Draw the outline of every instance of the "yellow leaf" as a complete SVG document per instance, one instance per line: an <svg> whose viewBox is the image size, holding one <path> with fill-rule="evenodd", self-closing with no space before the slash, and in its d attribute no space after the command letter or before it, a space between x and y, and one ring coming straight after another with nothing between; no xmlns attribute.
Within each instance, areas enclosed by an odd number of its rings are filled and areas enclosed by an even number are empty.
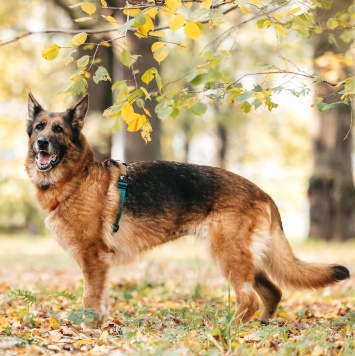
<svg viewBox="0 0 355 356"><path fill-rule="evenodd" d="M151 18L148 14L144 14L146 21L143 26L137 26L138 31L144 36L147 36L148 32L152 30L154 30L154 24Z"/></svg>
<svg viewBox="0 0 355 356"><path fill-rule="evenodd" d="M133 17L138 14L141 13L141 10L137 8L130 8L132 7L128 5L128 6L126 5L123 11L123 13L126 15L130 15L128 16Z"/></svg>
<svg viewBox="0 0 355 356"><path fill-rule="evenodd" d="M195 40L201 36L201 31L197 24L191 20L189 20L184 29L184 31L187 37L192 39Z"/></svg>
<svg viewBox="0 0 355 356"><path fill-rule="evenodd" d="M72 46L79 46L85 42L87 38L87 35L84 31L73 36L72 41Z"/></svg>
<svg viewBox="0 0 355 356"><path fill-rule="evenodd" d="M165 36L165 32L163 31L152 31L148 33L150 34L149 35L154 37L158 37L161 38Z"/></svg>
<svg viewBox="0 0 355 356"><path fill-rule="evenodd" d="M115 18L111 16L106 16L106 20L112 24L116 24L117 22Z"/></svg>
<svg viewBox="0 0 355 356"><path fill-rule="evenodd" d="M96 6L93 4L89 2L84 1L81 5L82 10L90 15L94 13L96 10Z"/></svg>
<svg viewBox="0 0 355 356"><path fill-rule="evenodd" d="M156 61L160 64L168 55L169 54L169 50L167 46L163 45L163 47L161 47L154 51L153 56Z"/></svg>
<svg viewBox="0 0 355 356"><path fill-rule="evenodd" d="M185 7L190 8L191 8L191 7L193 3L194 2L186 2L184 3Z"/></svg>
<svg viewBox="0 0 355 356"><path fill-rule="evenodd" d="M251 4L256 5L263 5L261 0L249 0L248 2Z"/></svg>
<svg viewBox="0 0 355 356"><path fill-rule="evenodd" d="M211 8L212 2L212 0L203 0L200 6L201 9L207 9Z"/></svg>
<svg viewBox="0 0 355 356"><path fill-rule="evenodd" d="M278 316L285 319L289 319L289 317L288 313L284 312L280 312L279 314L278 312Z"/></svg>
<svg viewBox="0 0 355 356"><path fill-rule="evenodd" d="M147 116L148 115L150 118L151 116L151 115L149 111L149 110L144 107L143 106L143 110Z"/></svg>
<svg viewBox="0 0 355 356"><path fill-rule="evenodd" d="M149 121L150 120L146 120L146 122L141 129L141 136L145 142L146 143L151 141L150 132L153 132L152 127Z"/></svg>
<svg viewBox="0 0 355 356"><path fill-rule="evenodd" d="M107 7L107 2L105 0L101 0L101 3L103 7Z"/></svg>
<svg viewBox="0 0 355 356"><path fill-rule="evenodd" d="M285 38L286 37L286 33L284 27L282 25L278 24L275 25L277 30L281 36Z"/></svg>
<svg viewBox="0 0 355 356"><path fill-rule="evenodd" d="M257 99L262 100L266 99L265 98L263 93L261 92L255 92L253 96L254 97Z"/></svg>
<svg viewBox="0 0 355 356"><path fill-rule="evenodd" d="M126 122L128 126L126 131L133 132L140 130L146 122L147 120L145 115L141 115L136 113L133 118L129 121L126 121Z"/></svg>
<svg viewBox="0 0 355 356"><path fill-rule="evenodd" d="M151 50L153 53L160 48L164 46L165 46L165 44L161 42L156 42L151 46Z"/></svg>
<svg viewBox="0 0 355 356"><path fill-rule="evenodd" d="M158 11L156 8L149 8L147 11L148 15L153 19L155 19L156 16Z"/></svg>
<svg viewBox="0 0 355 356"><path fill-rule="evenodd" d="M54 43L49 46L45 47L42 51L42 57L48 60L52 60L56 58L58 56L59 52L59 47L58 45Z"/></svg>
<svg viewBox="0 0 355 356"><path fill-rule="evenodd" d="M75 340L73 343L74 346L79 346L85 344L92 344L92 340L90 339L77 339L79 340Z"/></svg>
<svg viewBox="0 0 355 356"><path fill-rule="evenodd" d="M147 98L151 100L151 99L150 95L146 89L147 88L141 87L139 88L142 90L146 97Z"/></svg>
<svg viewBox="0 0 355 356"><path fill-rule="evenodd" d="M49 321L49 323L52 329L54 330L58 329L59 325L56 319L52 317L51 317Z"/></svg>
<svg viewBox="0 0 355 356"><path fill-rule="evenodd" d="M249 13L249 12L248 8L247 8L243 6L241 6L240 9L241 12L245 14Z"/></svg>
<svg viewBox="0 0 355 356"><path fill-rule="evenodd" d="M327 20L327 24L328 28L333 29L335 29L339 25L337 20L334 18L330 18Z"/></svg>
<svg viewBox="0 0 355 356"><path fill-rule="evenodd" d="M185 23L185 21L186 19L184 14L180 14L173 16L168 22L168 26L174 31L182 27Z"/></svg>
<svg viewBox="0 0 355 356"><path fill-rule="evenodd" d="M288 15L285 13L276 13L274 16L276 20L280 20L280 19L285 17Z"/></svg>
<svg viewBox="0 0 355 356"><path fill-rule="evenodd" d="M134 119L135 114L134 110L132 106L129 102L125 102L122 107L121 112L122 119L126 122L129 122Z"/></svg>
<svg viewBox="0 0 355 356"><path fill-rule="evenodd" d="M100 334L99 340L106 340L109 334L107 330L104 330L101 335Z"/></svg>
<svg viewBox="0 0 355 356"><path fill-rule="evenodd" d="M297 12L301 10L299 7L295 7L297 8L290 9L289 12L292 16L293 15L297 13Z"/></svg>
<svg viewBox="0 0 355 356"><path fill-rule="evenodd" d="M181 6L181 1L179 0L165 0L165 4L174 14Z"/></svg>

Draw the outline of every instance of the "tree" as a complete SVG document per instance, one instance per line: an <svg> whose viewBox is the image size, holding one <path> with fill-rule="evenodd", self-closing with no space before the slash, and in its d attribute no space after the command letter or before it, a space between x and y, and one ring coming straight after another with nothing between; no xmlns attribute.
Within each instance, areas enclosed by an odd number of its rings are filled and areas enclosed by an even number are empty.
<svg viewBox="0 0 355 356"><path fill-rule="evenodd" d="M351 127L352 123L351 118L352 114L350 105L337 105L334 109L320 113L316 118L317 122L315 126L313 141L314 163L314 171L310 180L308 193L310 205L310 236L327 240L343 241L355 236L355 190L351 167L352 139ZM318 73L325 77L333 76L338 82L344 74L350 76L353 66L346 66L345 53L350 50L351 37L346 37L350 34L343 33L343 40L339 40L333 35L324 32L315 39L314 48L315 68ZM331 27L337 25L337 21L341 21L344 9L349 5L351 1L337 0L333 5L331 12L319 8L318 13L322 26L325 28L327 21ZM316 90L324 99L320 105L332 105L332 101L339 101L341 96L336 89L323 83L316 83ZM329 44L330 39L336 46ZM341 60L335 60L341 56Z"/></svg>
<svg viewBox="0 0 355 356"><path fill-rule="evenodd" d="M302 36L306 42L319 38L334 48L339 45L339 52L345 54L343 44L353 41L353 22L355 15L355 6L348 1L314 0L299 1L293 0L196 0L130 1L121 6L115 2L110 3L102 0L73 3L70 7L78 10L82 14L74 20L83 27L77 30L54 29L41 32L49 33L67 33L69 40L59 44L55 42L45 48L42 55L49 60L55 59L60 52L69 52L65 58L66 64L73 66L68 93L76 95L86 92L90 83L111 82L115 100L113 105L104 111L105 116L114 120L113 126L116 131L125 125L129 132L139 131L146 145L151 139L152 130L160 131L157 119L177 118L180 112L186 111L198 117L204 115L209 107L229 103L245 114L264 106L270 111L277 108L274 98L279 92L286 91L299 98L313 91L313 82L319 83L326 91L317 88L314 103L318 110L326 115L332 111L348 107L355 93L354 79L352 75L329 79L321 73L305 71L302 65L287 57L285 50L289 42ZM235 71L225 69L232 68L229 41L248 40L237 38L237 32L246 26L251 26L258 31L266 31L278 41L273 62L266 64L262 57L257 70L240 74L238 70L243 60L243 53ZM183 72L176 71L174 79L167 83L159 65L183 48L189 69ZM111 46L119 51L119 61L125 69L123 78L115 78L109 67L99 61L99 48ZM0 46L33 34L29 32L0 43ZM77 49L92 46L93 53L84 55ZM91 35L97 36L104 33L111 34L108 38L93 41ZM348 158L345 164L348 178L351 174L351 164ZM312 195L314 184L309 195L320 202L325 197ZM193 56L192 46L198 47L199 55ZM339 94L338 99L327 94L334 91ZM221 138L226 137L224 128L220 126ZM351 214L347 208L347 221L351 224ZM347 146L351 146L349 132ZM152 148L148 145L139 147L139 151L146 147ZM221 157L225 154L222 144ZM158 142L158 137L153 137L154 142ZM132 152L137 146L133 142ZM341 218L338 224L343 225Z"/></svg>

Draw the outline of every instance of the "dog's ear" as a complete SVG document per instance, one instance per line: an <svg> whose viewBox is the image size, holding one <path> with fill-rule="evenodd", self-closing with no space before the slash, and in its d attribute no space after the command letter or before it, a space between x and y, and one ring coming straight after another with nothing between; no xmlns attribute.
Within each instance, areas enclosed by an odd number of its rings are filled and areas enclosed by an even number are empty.
<svg viewBox="0 0 355 356"><path fill-rule="evenodd" d="M41 111L43 111L43 109L42 107L34 97L32 93L30 91L28 95L29 96L28 101L28 115L30 120L34 120L35 116Z"/></svg>
<svg viewBox="0 0 355 356"><path fill-rule="evenodd" d="M72 129L75 131L81 131L84 125L84 119L86 115L88 108L88 94L86 94L78 103L71 107L68 111L69 111Z"/></svg>
<svg viewBox="0 0 355 356"><path fill-rule="evenodd" d="M28 114L27 131L28 135L31 135L32 131L32 125L34 120L36 116L39 112L43 111L43 109L42 107L34 97L32 93L30 92L29 91L28 98Z"/></svg>

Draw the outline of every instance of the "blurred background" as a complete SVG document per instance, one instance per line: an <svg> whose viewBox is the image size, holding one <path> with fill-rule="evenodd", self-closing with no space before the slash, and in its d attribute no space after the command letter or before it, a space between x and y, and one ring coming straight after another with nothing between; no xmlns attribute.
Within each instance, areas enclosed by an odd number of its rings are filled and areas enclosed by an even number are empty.
<svg viewBox="0 0 355 356"><path fill-rule="evenodd" d="M285 77L271 77L274 86L284 84L290 90L284 90L275 99L279 106L271 112L264 108L245 114L234 105L217 105L210 102L205 116L195 116L190 113L182 113L176 118L163 121L152 117L152 142L145 144L138 133L125 132L125 127L117 134L112 134L112 120L102 117L102 111L112 104L111 82L89 83L90 106L84 132L92 145L98 161L110 157L123 160L135 160L160 159L211 165L228 169L251 180L273 197L279 207L287 236L292 239L305 239L309 236L328 241L344 241L355 237L354 147L352 140L350 107L343 105L322 114L311 106L313 99L312 92L302 91L302 82L297 79L289 83ZM43 47L55 42L70 47L71 34L34 34L1 46L1 42L28 31L41 31L52 28L71 29L81 26L88 28L88 24L73 23L76 9L67 8L76 1L64 0L18 0L0 3L0 236L19 235L41 236L46 233L44 222L45 214L39 210L34 197L34 190L24 170L24 162L27 149L26 125L27 113L27 95L30 90L43 107L52 111L62 111L80 98L63 95L63 89L67 87L73 67L64 65L62 53L55 61L47 61L40 56ZM290 70L295 69L293 62L309 73L316 71L332 76L333 81L339 80L353 70L353 62L344 60L349 48L329 49L329 43L321 39L311 42L292 36L283 41L282 56L278 56L275 35L267 31L255 31L255 23L239 28L224 45L230 56L224 71L235 72L236 77L262 70L257 64L291 58ZM183 59L200 53L208 38L194 44L189 50L179 47L161 65L165 82L172 82L188 70L191 62ZM117 58L116 48L101 48L99 55L103 64L118 80L126 75ZM318 84L313 89L327 96L330 89ZM253 84L257 79L252 76L245 78L245 84ZM289 93L295 89L300 93L297 98Z"/></svg>

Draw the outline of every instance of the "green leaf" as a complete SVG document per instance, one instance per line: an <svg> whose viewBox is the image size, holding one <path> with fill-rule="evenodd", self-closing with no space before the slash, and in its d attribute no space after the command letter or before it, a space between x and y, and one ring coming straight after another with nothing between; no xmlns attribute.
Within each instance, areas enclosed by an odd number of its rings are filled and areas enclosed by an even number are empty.
<svg viewBox="0 0 355 356"><path fill-rule="evenodd" d="M173 111L173 107L170 106L164 107L161 109L157 111L158 105L156 108L156 113L158 117L160 120L164 120L169 117L172 113Z"/></svg>
<svg viewBox="0 0 355 356"><path fill-rule="evenodd" d="M328 37L328 41L330 44L334 44L337 48L338 46L338 44L336 39L334 35L335 34L330 34Z"/></svg>
<svg viewBox="0 0 355 356"><path fill-rule="evenodd" d="M112 132L115 133L116 133L122 130L122 122L120 118L118 117L117 117L114 122L114 124L112 128Z"/></svg>
<svg viewBox="0 0 355 356"><path fill-rule="evenodd" d="M255 93L254 91L247 91L242 93L236 97L235 102L237 104L242 103L246 101L252 97Z"/></svg>
<svg viewBox="0 0 355 356"><path fill-rule="evenodd" d="M72 94L75 95L85 94L87 89L87 80L80 76L75 80L73 85L72 88Z"/></svg>
<svg viewBox="0 0 355 356"><path fill-rule="evenodd" d="M124 49L123 49L120 56L120 61L121 59L122 64L128 67L130 67L132 62L132 58L130 52L128 50Z"/></svg>
<svg viewBox="0 0 355 356"><path fill-rule="evenodd" d="M207 73L203 73L198 75L197 75L194 79L190 81L191 85L195 86L199 85L203 83L207 80L208 75Z"/></svg>
<svg viewBox="0 0 355 356"><path fill-rule="evenodd" d="M73 322L75 323L73 324L79 325L86 322L89 323L93 321L94 320L99 318L99 316L92 307L88 309L85 309L73 314L70 315L66 318L69 320Z"/></svg>
<svg viewBox="0 0 355 356"><path fill-rule="evenodd" d="M111 81L111 79L105 67L101 66L96 70L94 77L93 78L93 79L96 84L100 81L107 81L107 80Z"/></svg>
<svg viewBox="0 0 355 356"><path fill-rule="evenodd" d="M317 105L317 109L321 112L326 112L342 103L343 102L336 102L329 104L327 104L323 102L319 102Z"/></svg>
<svg viewBox="0 0 355 356"><path fill-rule="evenodd" d="M255 110L261 106L262 105L262 101L258 99L257 99L251 104L254 106Z"/></svg>
<svg viewBox="0 0 355 356"><path fill-rule="evenodd" d="M135 19L130 19L130 20L126 22L123 26L121 26L117 32L119 34L120 34L126 31L131 27L132 27L134 20Z"/></svg>
<svg viewBox="0 0 355 356"><path fill-rule="evenodd" d="M161 78L159 74L157 73L159 72L156 72L155 77L156 81L159 91L161 91L163 86Z"/></svg>
<svg viewBox="0 0 355 356"><path fill-rule="evenodd" d="M324 80L323 76L319 75L318 73L314 73L313 76L314 80L318 83L324 82L322 81Z"/></svg>
<svg viewBox="0 0 355 356"><path fill-rule="evenodd" d="M80 67L85 67L88 63L90 59L90 56L88 55L86 55L77 60L77 66Z"/></svg>
<svg viewBox="0 0 355 356"><path fill-rule="evenodd" d="M121 111L122 107L122 106L120 103L119 105L115 105L111 106L103 111L103 116L108 117L112 117L116 115Z"/></svg>
<svg viewBox="0 0 355 356"><path fill-rule="evenodd" d="M207 110L207 105L199 101L195 103L189 108L189 111L196 115L203 115Z"/></svg>
<svg viewBox="0 0 355 356"><path fill-rule="evenodd" d="M146 19L144 15L141 13L139 13L134 16L134 21L133 26L139 25L137 26L142 26L146 23Z"/></svg>

